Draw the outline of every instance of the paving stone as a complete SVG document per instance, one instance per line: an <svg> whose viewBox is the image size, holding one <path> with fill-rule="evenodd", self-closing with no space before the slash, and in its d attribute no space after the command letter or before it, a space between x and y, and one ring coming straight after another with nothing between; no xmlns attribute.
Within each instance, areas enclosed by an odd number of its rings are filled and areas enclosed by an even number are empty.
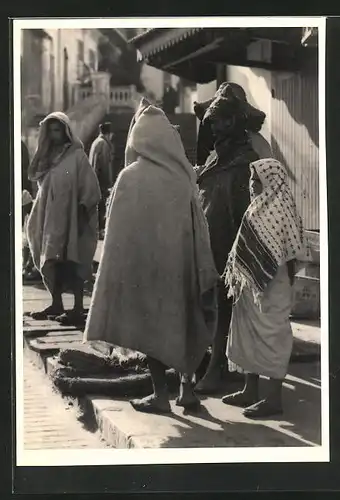
<svg viewBox="0 0 340 500"><path fill-rule="evenodd" d="M46 334L50 332L71 332L77 329L75 326L65 326L61 325L57 322L51 321L36 321L32 319L28 320L24 319L23 328L23 332L24 336L41 335Z"/></svg>
<svg viewBox="0 0 340 500"><path fill-rule="evenodd" d="M52 335L51 333L43 337L39 337L35 339L36 344L50 345L54 345L58 346L61 343L67 343L82 342L83 336L83 332L75 331L69 334L64 334L64 332L57 332Z"/></svg>
<svg viewBox="0 0 340 500"><path fill-rule="evenodd" d="M218 397L202 399L203 413L194 416L186 415L172 402L173 413L169 416L146 415L135 411L126 399L121 401L100 397L87 397L85 417L94 419L105 440L111 446L119 448L151 448L245 446L319 446L321 437L320 424L321 420L320 403L321 393L319 363L297 364L291 366L284 388L285 412L283 417L276 420L256 422L245 419L242 415L241 410L223 405ZM42 335L36 339L25 337L25 401L26 443L32 449L103 447L103 443L95 436L86 432L77 421L74 411L66 408L60 396L53 392L49 384L47 393L43 387L47 377L26 359L30 358L47 372L56 367L56 361L51 362L48 356L77 343L82 336L80 332L69 332L52 330L48 332L48 325L39 325ZM306 352L320 352L320 326L318 322L301 323L293 322L294 346L299 346L300 351L306 356ZM27 302L41 303L41 293L38 301L32 301L32 294L24 294L25 306ZM27 328L34 328L31 324Z"/></svg>
<svg viewBox="0 0 340 500"><path fill-rule="evenodd" d="M58 394L54 392L49 381L39 369L32 365L27 356L24 356L24 443L25 449L53 449L66 448L71 449L84 448L99 449L107 446L98 435L85 430L81 424L77 420L77 415L74 409L68 405Z"/></svg>
<svg viewBox="0 0 340 500"><path fill-rule="evenodd" d="M136 412L127 400L113 400L109 398L88 397L97 424L105 440L114 448L154 448L227 447L319 446L321 441L321 418L320 405L321 391L319 383L319 365L296 365L287 378L284 387L284 416L274 419L255 421L244 418L241 409L224 405L220 398L209 397L202 400L203 411L195 415L187 415L171 401L172 415L153 415ZM262 379L261 384L265 391L267 381Z"/></svg>

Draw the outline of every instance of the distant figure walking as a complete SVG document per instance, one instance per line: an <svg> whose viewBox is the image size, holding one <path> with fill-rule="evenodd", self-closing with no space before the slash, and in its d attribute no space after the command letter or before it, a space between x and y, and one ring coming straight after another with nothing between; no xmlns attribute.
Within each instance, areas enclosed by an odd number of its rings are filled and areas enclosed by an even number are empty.
<svg viewBox="0 0 340 500"><path fill-rule="evenodd" d="M70 121L64 113L56 112L47 116L41 123L37 150L29 169L29 178L38 183L38 190L28 222L27 235L35 266L39 269L46 287L52 295L52 305L46 309L32 314L33 318L39 320L46 319L50 316L56 318L63 324L80 324L83 320L83 290L85 281L92 278L92 261L97 245L97 205L100 199L100 191L98 181L85 153L81 142L72 131ZM64 314L62 295L69 288L74 294L74 309Z"/></svg>
<svg viewBox="0 0 340 500"><path fill-rule="evenodd" d="M93 143L90 150L89 157L90 162L98 178L101 192L101 200L98 209L99 225L100 237L103 238L105 223L106 203L109 193L114 181L113 176L114 149L112 127L110 122L107 122L100 125L99 128L100 133Z"/></svg>
<svg viewBox="0 0 340 500"><path fill-rule="evenodd" d="M177 91L170 85L168 83L165 87L162 104L162 108L165 114L167 115L171 115L175 114L175 110L178 104L178 95Z"/></svg>

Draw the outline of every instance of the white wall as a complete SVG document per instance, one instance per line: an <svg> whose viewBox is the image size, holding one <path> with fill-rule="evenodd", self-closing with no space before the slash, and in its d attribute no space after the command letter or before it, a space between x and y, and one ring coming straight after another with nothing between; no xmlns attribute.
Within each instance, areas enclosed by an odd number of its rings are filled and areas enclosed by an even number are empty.
<svg viewBox="0 0 340 500"><path fill-rule="evenodd" d="M43 41L42 48L43 49L42 58L42 106L45 112L50 112L51 96L52 91L51 78L51 71L50 56L53 51L53 40L45 38Z"/></svg>
<svg viewBox="0 0 340 500"><path fill-rule="evenodd" d="M176 75L171 75L171 83L172 87L176 89L177 86L179 82L180 78Z"/></svg>
<svg viewBox="0 0 340 500"><path fill-rule="evenodd" d="M189 113L193 114L194 112L193 108L193 104L197 99L197 92L192 90L188 87L184 87L182 90L181 101L181 105L178 110L178 112L183 113Z"/></svg>
<svg viewBox="0 0 340 500"><path fill-rule="evenodd" d="M271 110L272 96L271 91L272 87L271 78L271 72L267 70L252 68L233 66L228 66L227 71L227 81L237 83L243 87L246 93L248 101L257 108L266 113L266 120L260 133L271 143Z"/></svg>
<svg viewBox="0 0 340 500"><path fill-rule="evenodd" d="M164 80L163 71L148 65L144 64L142 68L141 75L141 81L145 88L147 92L152 92L154 95L156 100L161 100L163 96L163 86Z"/></svg>
<svg viewBox="0 0 340 500"><path fill-rule="evenodd" d="M85 30L82 31L85 31L84 39L85 43L85 62L88 66L90 63L90 50L92 50L95 54L95 71L99 70L98 69L98 49L99 35L100 37L98 30L94 29L89 29Z"/></svg>
<svg viewBox="0 0 340 500"><path fill-rule="evenodd" d="M164 73L163 71L148 65L144 64L142 68L141 76L141 80L146 90L153 93L157 101L161 101L163 97L164 89ZM183 89L180 98L179 105L176 109L176 113L193 113L193 102L195 99L196 95L191 92L187 87L184 91ZM176 89L180 79L177 75L170 75L170 81L173 88Z"/></svg>
<svg viewBox="0 0 340 500"><path fill-rule="evenodd" d="M68 58L68 80L71 85L77 81L78 71L78 40L84 42L84 60L85 64L89 64L90 60L89 52L91 48L96 54L96 71L98 67L98 44L99 34L97 29L47 29L48 34L52 37L53 43L53 49L55 57L55 110L62 110L63 94L64 55L64 48L67 48Z"/></svg>
<svg viewBox="0 0 340 500"><path fill-rule="evenodd" d="M227 81L237 83L243 87L246 93L249 102L261 110L266 113L266 119L261 132L264 137L270 142L271 140L271 108L272 98L271 91L272 87L271 80L271 72L267 70L235 66L228 66L226 79ZM216 93L216 80L207 84L203 84L197 85L197 101L200 102L210 99Z"/></svg>
<svg viewBox="0 0 340 500"><path fill-rule="evenodd" d="M216 91L216 80L205 84L198 84L197 87L197 101L199 102L203 102L213 97Z"/></svg>
<svg viewBox="0 0 340 500"><path fill-rule="evenodd" d="M192 100L195 100L198 102L203 102L209 100L215 95L217 83L215 79L214 81L210 82L206 84L199 84L198 83L195 97L196 98ZM199 127L199 120L197 120L197 131Z"/></svg>
<svg viewBox="0 0 340 500"><path fill-rule="evenodd" d="M77 41L84 40L84 62L89 65L89 50L92 49L96 54L96 71L98 67L98 46L99 32L95 29L90 30L74 29L45 29L51 39L44 39L42 49L42 72L41 76L42 90L42 103L44 108L44 112L49 112L50 101L52 89L51 78L50 55L54 54L54 94L55 98L54 111L62 110L63 106L63 87L64 65L64 48L66 47L68 54L68 75L69 87L77 81L78 50ZM82 140L86 141L89 134L89 130L92 130L94 125L105 115L107 103L103 97L98 96L93 98L91 102L85 107L79 110L77 114L72 113L70 117L74 124ZM24 131L24 133L31 157L34 153L37 146L38 128L32 127Z"/></svg>

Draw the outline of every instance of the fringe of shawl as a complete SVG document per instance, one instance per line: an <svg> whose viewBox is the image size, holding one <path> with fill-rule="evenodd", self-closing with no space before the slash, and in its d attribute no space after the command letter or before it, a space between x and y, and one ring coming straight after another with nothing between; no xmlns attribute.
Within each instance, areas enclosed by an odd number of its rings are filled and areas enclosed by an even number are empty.
<svg viewBox="0 0 340 500"><path fill-rule="evenodd" d="M258 289L255 285L246 275L242 270L236 263L236 249L232 249L224 272L222 278L227 289L227 298L232 298L234 299L233 303L236 304L240 298L245 287L250 289L253 295L254 301L261 311L261 304L264 292Z"/></svg>

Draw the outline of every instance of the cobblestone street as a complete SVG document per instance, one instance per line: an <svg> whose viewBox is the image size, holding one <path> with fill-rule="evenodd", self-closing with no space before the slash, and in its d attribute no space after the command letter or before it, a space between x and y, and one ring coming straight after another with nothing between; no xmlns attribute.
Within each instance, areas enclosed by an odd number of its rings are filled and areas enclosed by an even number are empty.
<svg viewBox="0 0 340 500"><path fill-rule="evenodd" d="M107 447L98 434L94 434L86 430L82 427L81 423L77 421L77 413L75 408L62 399L60 395L53 391L51 383L44 373L31 363L31 361L24 355L24 446L25 450L58 449L66 448L71 449L88 448L95 449Z"/></svg>

